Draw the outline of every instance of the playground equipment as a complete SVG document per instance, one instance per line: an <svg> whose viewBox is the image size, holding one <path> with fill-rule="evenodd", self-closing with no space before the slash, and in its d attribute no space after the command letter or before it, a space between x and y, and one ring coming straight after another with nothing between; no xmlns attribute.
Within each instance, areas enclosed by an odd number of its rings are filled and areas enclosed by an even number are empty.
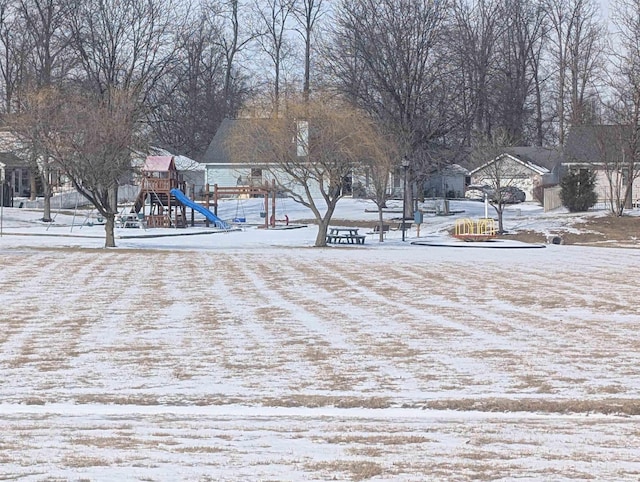
<svg viewBox="0 0 640 482"><path fill-rule="evenodd" d="M174 189L185 191L185 183L181 178L177 170L173 156L148 156L142 169L141 189L130 212L141 213L144 218L147 227L151 228L158 227L186 227L187 223L186 212L186 206L175 197Z"/></svg>
<svg viewBox="0 0 640 482"><path fill-rule="evenodd" d="M464 218L462 219L457 219L455 223L455 231L454 236L459 239L466 241L485 241L496 236L496 232L495 221L491 218L482 218L475 220L468 218Z"/></svg>
<svg viewBox="0 0 640 482"><path fill-rule="evenodd" d="M207 227L211 221L217 227L223 229L230 229L229 225L220 219L213 213L191 199L186 194L186 184L182 179L176 167L173 156L148 156L142 169L141 187L131 212L137 214L137 221L142 225L150 228L161 227L187 227L186 207L191 208L191 222L193 226L193 214L196 210L205 217Z"/></svg>
<svg viewBox="0 0 640 482"><path fill-rule="evenodd" d="M186 196L183 192L178 189L173 188L170 192L174 196L177 201L186 206L198 212L203 215L208 222L213 222L216 227L223 229L230 229L230 226L225 222L219 218L213 213L209 210L203 207Z"/></svg>
<svg viewBox="0 0 640 482"><path fill-rule="evenodd" d="M212 194L208 183L205 187L205 208L209 209L210 198L213 197L213 212L217 217L218 211L218 202L221 198L229 196L244 196L248 197L255 196L264 196L264 208L260 215L264 220L264 228L275 227L277 221L281 221L276 218L276 195L277 193L275 179L270 186L268 182L261 186L241 185L230 187L221 187L214 183ZM288 225L288 216L285 216L285 220ZM271 214L269 214L269 208L271 204ZM236 210L236 218L237 216L237 208ZM271 203L268 202L271 198Z"/></svg>

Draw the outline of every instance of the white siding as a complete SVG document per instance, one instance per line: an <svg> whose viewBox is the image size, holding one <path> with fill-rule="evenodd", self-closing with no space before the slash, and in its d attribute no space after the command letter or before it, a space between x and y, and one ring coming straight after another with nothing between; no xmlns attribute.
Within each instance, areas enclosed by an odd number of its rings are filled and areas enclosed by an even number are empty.
<svg viewBox="0 0 640 482"><path fill-rule="evenodd" d="M512 160L503 160L500 169L504 173L501 177L501 184L504 186L514 186L519 188L525 192L527 202L535 199L533 193L534 187L542 183L542 176L533 170L519 163ZM495 166L489 166L485 169L481 169L472 174L471 184L478 185L493 185L495 181L495 175L491 175Z"/></svg>
<svg viewBox="0 0 640 482"><path fill-rule="evenodd" d="M221 187L232 187L238 185L238 178L249 179L251 175L251 171L252 167L259 168L259 166L252 165L230 164L206 164L206 177L205 182L209 184L212 190L214 183ZM282 184L289 184L291 177L280 171L274 170L272 173L263 167L262 177L262 181L271 184L274 177ZM318 183L313 183L310 187L313 197L321 197ZM305 193L303 186L297 186L291 185L292 190L301 195Z"/></svg>

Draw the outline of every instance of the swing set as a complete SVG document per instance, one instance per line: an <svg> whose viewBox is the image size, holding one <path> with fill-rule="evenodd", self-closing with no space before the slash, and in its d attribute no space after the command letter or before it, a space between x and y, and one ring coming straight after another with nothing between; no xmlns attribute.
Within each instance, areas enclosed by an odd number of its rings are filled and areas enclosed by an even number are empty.
<svg viewBox="0 0 640 482"><path fill-rule="evenodd" d="M229 196L245 196L250 197L256 195L264 197L264 202L263 211L259 214L264 220L264 228L275 227L277 221L286 222L287 226L289 221L286 215L284 220L278 220L276 217L276 183L274 179L270 186L268 182L261 186L245 186L223 187L214 184L213 188L213 192L211 192L209 183L205 185L205 207L209 210L211 199L213 200L213 211L216 216L218 215L218 205L221 198ZM247 219L238 216L239 204L236 207L236 220ZM271 215L268 214L271 205ZM244 215L244 206L243 209L243 217Z"/></svg>

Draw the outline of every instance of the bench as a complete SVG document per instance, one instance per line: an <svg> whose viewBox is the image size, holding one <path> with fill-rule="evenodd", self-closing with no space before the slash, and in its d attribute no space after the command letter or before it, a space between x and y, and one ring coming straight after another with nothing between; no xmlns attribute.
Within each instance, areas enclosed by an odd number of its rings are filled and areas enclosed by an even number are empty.
<svg viewBox="0 0 640 482"><path fill-rule="evenodd" d="M402 231L404 225L404 230L407 231L411 229L413 223L411 222L407 222L405 221L404 223L402 222L395 224L391 227L391 230L396 231Z"/></svg>
<svg viewBox="0 0 640 482"><path fill-rule="evenodd" d="M328 234L325 241L329 244L341 244L339 243L348 244L364 244L366 236L362 235L350 234Z"/></svg>
<svg viewBox="0 0 640 482"><path fill-rule="evenodd" d="M326 243L329 244L345 243L350 244L364 244L365 238L366 236L358 234L358 228L348 227L329 227L329 232L326 237Z"/></svg>
<svg viewBox="0 0 640 482"><path fill-rule="evenodd" d="M135 214L137 215L131 214L117 217L115 223L116 227L125 228L139 228L146 229L146 224L144 215L141 213Z"/></svg>

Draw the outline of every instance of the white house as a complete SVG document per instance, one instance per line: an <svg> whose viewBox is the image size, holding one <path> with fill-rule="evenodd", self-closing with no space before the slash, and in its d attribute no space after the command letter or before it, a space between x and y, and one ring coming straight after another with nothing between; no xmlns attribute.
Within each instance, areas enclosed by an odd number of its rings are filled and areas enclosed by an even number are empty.
<svg viewBox="0 0 640 482"><path fill-rule="evenodd" d="M278 183L286 185L292 178L276 166L269 163L269 159L257 159L251 163L239 162L232 158L225 144L235 123L242 122L252 122L254 119L224 119L203 156L202 162L205 167L205 182L212 189L213 185L228 187L241 185L262 186L269 184L276 178ZM310 182L309 187L314 197L321 197L320 190L318 183ZM291 183L291 189L298 194L304 195L304 186ZM298 155L303 154L300 149L297 149Z"/></svg>
<svg viewBox="0 0 640 482"><path fill-rule="evenodd" d="M618 196L623 197L623 193L611 187L610 182L622 190L628 180L629 170L632 170L632 188L628 198L623 203L627 209L640 203L640 165L631 166L630 162L633 158L632 145L635 139L635 134L630 126L620 125L586 125L572 127L568 134L564 151L564 158L563 165L564 169L577 168L584 168L595 172L596 176L595 190L600 203L609 203Z"/></svg>
<svg viewBox="0 0 640 482"><path fill-rule="evenodd" d="M561 155L557 150L553 149L534 147L513 147L505 148L503 153L474 169L470 173L470 181L472 185L487 185L494 186L498 177L502 186L516 186L525 192L527 200L535 200L534 189L538 186L542 186L556 183L560 165ZM534 161L544 161L545 165Z"/></svg>

